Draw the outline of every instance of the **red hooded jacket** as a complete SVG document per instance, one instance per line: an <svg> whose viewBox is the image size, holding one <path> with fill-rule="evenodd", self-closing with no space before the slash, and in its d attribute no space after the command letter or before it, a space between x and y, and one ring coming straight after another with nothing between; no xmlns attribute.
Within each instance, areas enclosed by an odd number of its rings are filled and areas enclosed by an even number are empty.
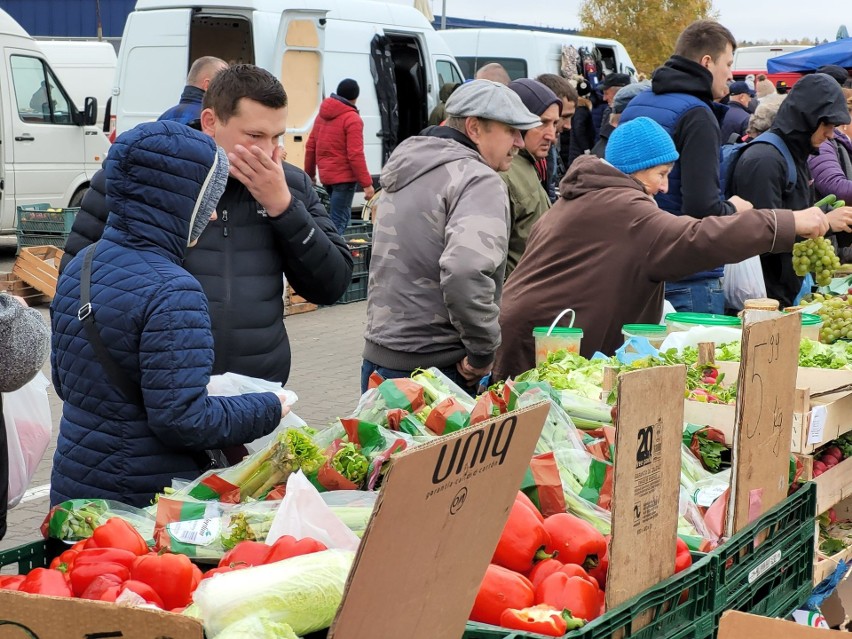
<svg viewBox="0 0 852 639"><path fill-rule="evenodd" d="M354 105L334 94L323 101L307 142L304 170L314 180L318 167L320 181L324 184L337 184L356 181L362 188L372 185L372 179L368 170L364 153L363 134L363 122Z"/></svg>

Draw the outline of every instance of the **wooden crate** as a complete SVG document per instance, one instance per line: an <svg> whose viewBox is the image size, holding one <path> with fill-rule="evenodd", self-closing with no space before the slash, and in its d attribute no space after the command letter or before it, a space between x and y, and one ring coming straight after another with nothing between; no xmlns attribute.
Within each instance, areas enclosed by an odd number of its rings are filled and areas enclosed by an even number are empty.
<svg viewBox="0 0 852 639"><path fill-rule="evenodd" d="M319 307L315 304L309 303L304 297L297 295L288 284L286 294L286 315L293 315L313 311Z"/></svg>
<svg viewBox="0 0 852 639"><path fill-rule="evenodd" d="M15 262L12 272L22 280L51 299L55 296L59 264L64 253L62 249L51 246L39 246L35 247L22 248Z"/></svg>
<svg viewBox="0 0 852 639"><path fill-rule="evenodd" d="M43 303L46 299L44 295L26 283L13 273L8 272L0 273L0 291L23 298L30 306Z"/></svg>
<svg viewBox="0 0 852 639"><path fill-rule="evenodd" d="M813 582L816 585L832 574L841 560L848 562L852 559L852 547L847 548L830 557L828 557L819 551L819 546L818 523L814 522L817 527L817 536L815 548L815 556ZM836 515L839 520L852 520L852 499L847 498L838 503L833 505L835 507ZM818 508L817 512L820 514L825 511Z"/></svg>

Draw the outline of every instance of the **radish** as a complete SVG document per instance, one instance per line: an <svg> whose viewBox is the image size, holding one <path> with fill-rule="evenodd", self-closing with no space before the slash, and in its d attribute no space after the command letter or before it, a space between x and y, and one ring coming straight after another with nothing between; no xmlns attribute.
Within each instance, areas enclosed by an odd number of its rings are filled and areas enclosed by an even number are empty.
<svg viewBox="0 0 852 639"><path fill-rule="evenodd" d="M814 477L817 477L825 472L827 469L826 465L821 461L817 460L813 462L813 473Z"/></svg>
<svg viewBox="0 0 852 639"><path fill-rule="evenodd" d="M833 456L842 461L844 457L842 450L837 446L831 446L824 450L824 454L828 454Z"/></svg>
<svg viewBox="0 0 852 639"><path fill-rule="evenodd" d="M832 456L825 456L821 459L827 470L836 466L839 462Z"/></svg>

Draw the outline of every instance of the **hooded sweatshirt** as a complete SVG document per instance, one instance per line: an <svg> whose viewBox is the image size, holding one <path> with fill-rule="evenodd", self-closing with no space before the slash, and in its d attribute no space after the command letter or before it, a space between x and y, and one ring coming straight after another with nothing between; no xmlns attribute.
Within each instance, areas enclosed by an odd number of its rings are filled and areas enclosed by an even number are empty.
<svg viewBox="0 0 852 639"><path fill-rule="evenodd" d="M673 216L660 209L638 181L594 156L578 157L560 185L561 197L554 206L534 227L524 255L505 287L500 314L502 342L493 370L497 379L515 376L536 366L533 331L536 326L549 326L562 309L573 308L576 314L575 326L584 330L580 353L588 358L598 350L611 355L622 342L621 327L628 323L658 323L662 314L665 280L674 281L687 274L744 259L761 252L791 250L796 227L791 211L752 210L733 216L712 216L700 220L686 216Z"/></svg>
<svg viewBox="0 0 852 639"><path fill-rule="evenodd" d="M421 135L407 139L397 147L384 168L381 179L382 190L374 232L368 295L364 358L383 367L401 370L450 366L467 356L471 365L478 368L490 363L500 343L498 316L508 241L509 211L506 187L496 172L486 164L473 143L461 133L447 127L429 127Z"/></svg>
<svg viewBox="0 0 852 639"><path fill-rule="evenodd" d="M123 134L110 149L105 165L109 215L102 240L74 258L65 268L51 306L52 332L51 360L54 388L64 402L51 480L51 504L74 498L105 498L142 507L175 477L193 479L203 471L204 450L244 444L272 431L281 419L281 402L274 393L249 394L237 397L210 397L205 390L213 367L214 351L207 300L198 281L181 266L193 226L209 217L227 182L227 158L210 137L173 122L144 123ZM88 251L94 251L91 278L91 303L95 326L111 357L140 390L141 400L127 397L108 375L90 344L84 325L76 318L80 303L81 266Z"/></svg>
<svg viewBox="0 0 852 639"><path fill-rule="evenodd" d="M842 92L837 82L825 74L812 74L799 80L781 105L770 131L782 138L792 155L796 167L797 181L791 190L787 190L787 166L780 152L769 144L757 144L746 147L736 164L732 181L732 191L758 208L781 208L799 210L812 206L815 199L808 159L818 151L811 146L811 137L822 122L837 124L850 123L850 118ZM778 300L782 306L791 306L801 288L802 279L795 274L790 253L773 255L763 254L761 260L768 297Z"/></svg>

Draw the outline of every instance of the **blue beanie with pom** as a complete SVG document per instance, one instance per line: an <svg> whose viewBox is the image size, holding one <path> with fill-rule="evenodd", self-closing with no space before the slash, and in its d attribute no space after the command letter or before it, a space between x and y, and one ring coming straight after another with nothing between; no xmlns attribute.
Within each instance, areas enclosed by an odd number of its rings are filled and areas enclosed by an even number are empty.
<svg viewBox="0 0 852 639"><path fill-rule="evenodd" d="M640 117L623 124L619 124L610 136L606 149L605 159L616 168L626 174L631 174L644 169L675 162L680 157L671 137L659 124L647 117Z"/></svg>

